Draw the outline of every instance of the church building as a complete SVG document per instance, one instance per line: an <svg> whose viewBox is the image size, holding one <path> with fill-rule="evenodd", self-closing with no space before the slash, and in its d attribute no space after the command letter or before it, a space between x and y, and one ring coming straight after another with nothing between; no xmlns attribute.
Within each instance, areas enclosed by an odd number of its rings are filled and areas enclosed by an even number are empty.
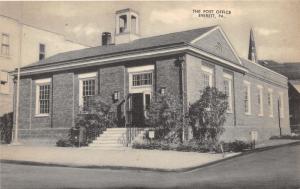
<svg viewBox="0 0 300 189"><path fill-rule="evenodd" d="M243 140L248 140L251 132L257 132L258 140L264 140L273 135L279 135L280 129L283 134L289 134L288 81L286 77L263 66L256 62L256 53L252 52L250 60L241 58L237 53L220 26L213 26L200 28L144 38L140 37L140 14L130 8L115 12L116 25L112 44L112 34L105 32L102 36L102 46L95 47L61 53L21 68L19 111L19 137L21 141L27 138L51 138L55 142L64 135L75 125L75 117L89 104L89 100L95 95L99 95L109 104L114 104L117 108L120 119L126 120L124 124L119 126L131 125L135 127L144 127L144 114L151 100L153 94L169 92L182 98L184 109L188 109L189 105L199 99L201 90L208 86L214 86L228 95L229 108L226 114L225 132L222 136L222 140L232 141L236 139ZM251 45L251 49L255 49L255 45Z"/></svg>

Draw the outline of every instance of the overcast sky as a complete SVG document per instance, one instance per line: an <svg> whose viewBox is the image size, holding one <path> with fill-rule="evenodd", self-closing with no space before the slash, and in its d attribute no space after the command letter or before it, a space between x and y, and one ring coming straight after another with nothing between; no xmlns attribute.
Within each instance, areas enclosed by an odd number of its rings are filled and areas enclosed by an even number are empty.
<svg viewBox="0 0 300 189"><path fill-rule="evenodd" d="M141 30L141 36L144 37L214 25L218 24L222 27L238 53L242 57L247 57L249 38L249 31L252 26L254 31L258 57L260 59L270 59L282 62L291 62L300 61L300 1L244 1L208 2L204 1L192 2L84 2L0 2L0 14L12 17L18 19L27 24L64 34L69 39L93 46L99 45L101 33L105 31L114 32L115 23L114 18L115 11L126 8L131 8L140 12ZM231 13L222 18L199 18L197 14L193 14L193 9L210 10L229 10Z"/></svg>

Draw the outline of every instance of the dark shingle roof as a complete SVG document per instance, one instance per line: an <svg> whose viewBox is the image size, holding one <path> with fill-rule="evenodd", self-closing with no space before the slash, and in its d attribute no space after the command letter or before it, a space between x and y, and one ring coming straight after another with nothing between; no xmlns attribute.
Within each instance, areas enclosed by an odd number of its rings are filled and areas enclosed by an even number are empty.
<svg viewBox="0 0 300 189"><path fill-rule="evenodd" d="M274 71L286 76L290 80L300 79L300 64L299 62L291 63L279 63L274 61L268 60L263 60L258 62L260 63L260 64L268 68L273 70Z"/></svg>
<svg viewBox="0 0 300 189"><path fill-rule="evenodd" d="M183 43L190 43L194 39L200 36L210 30L217 26L213 26L209 27L195 29L173 33L150 37L138 39L134 41L127 43L117 45L101 46L72 51L61 53L50 57L40 61L36 63L31 64L24 67L29 67L38 65L47 64L58 62L61 62L74 60L91 57L95 57L113 54L144 49L151 48L160 47L174 44Z"/></svg>

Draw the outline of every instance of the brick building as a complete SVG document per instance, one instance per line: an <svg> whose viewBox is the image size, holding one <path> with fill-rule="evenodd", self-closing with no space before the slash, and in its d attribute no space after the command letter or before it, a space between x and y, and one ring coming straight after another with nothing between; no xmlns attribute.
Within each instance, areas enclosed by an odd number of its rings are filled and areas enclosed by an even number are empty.
<svg viewBox="0 0 300 189"><path fill-rule="evenodd" d="M288 77L288 91L289 101L290 125L292 132L299 133L300 133L300 64L299 62L289 63L279 63L274 61L268 60L263 60L258 62L260 63L260 64L279 73Z"/></svg>
<svg viewBox="0 0 300 189"><path fill-rule="evenodd" d="M229 95L229 107L225 126L226 130L223 136L224 141L237 139L248 140L250 131L258 131L258 140L263 140L273 135L279 135L279 125L284 133L289 133L288 89L286 77L256 63L239 57L220 26L207 27L146 38L139 38L139 14L129 9L116 12L115 44L111 44L111 36L105 32L102 46L62 53L48 58L37 63L21 68L20 97L20 138L40 136L44 134L55 139L66 133L69 128L73 126L75 117L88 102L90 97L97 94L101 95L107 103L114 104L118 107L120 117L128 121L135 126L143 126L143 114L154 92L163 92L167 91L182 97L185 109L200 97L200 90L207 86L215 86ZM127 111L131 112L132 120L128 116Z"/></svg>

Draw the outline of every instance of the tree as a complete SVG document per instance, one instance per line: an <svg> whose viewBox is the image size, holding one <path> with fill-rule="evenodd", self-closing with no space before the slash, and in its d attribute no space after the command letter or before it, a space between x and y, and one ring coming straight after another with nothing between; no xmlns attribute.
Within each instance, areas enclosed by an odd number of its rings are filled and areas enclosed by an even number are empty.
<svg viewBox="0 0 300 189"><path fill-rule="evenodd" d="M87 131L87 135L88 141L91 141L96 137L104 130L107 128L116 126L116 120L115 111L114 111L112 106L104 102L104 100L100 97L102 96L96 95L92 100L88 107L87 107L85 112L78 114L76 118L76 126L79 127L81 126L86 127Z"/></svg>
<svg viewBox="0 0 300 189"><path fill-rule="evenodd" d="M198 140L202 142L209 141L215 144L218 142L220 135L225 131L223 125L226 120L226 113L228 106L227 98L226 94L220 91L214 87L208 87L204 89L204 90L199 100L190 106L189 111L189 122L192 127L193 131L193 137Z"/></svg>
<svg viewBox="0 0 300 189"><path fill-rule="evenodd" d="M155 134L157 139L166 140L170 142L177 142L181 140L181 137L183 125L183 120L182 105L181 100L173 95L168 93L162 94L156 93L150 104L149 109L147 113L146 122L150 127L155 128L156 132Z"/></svg>

